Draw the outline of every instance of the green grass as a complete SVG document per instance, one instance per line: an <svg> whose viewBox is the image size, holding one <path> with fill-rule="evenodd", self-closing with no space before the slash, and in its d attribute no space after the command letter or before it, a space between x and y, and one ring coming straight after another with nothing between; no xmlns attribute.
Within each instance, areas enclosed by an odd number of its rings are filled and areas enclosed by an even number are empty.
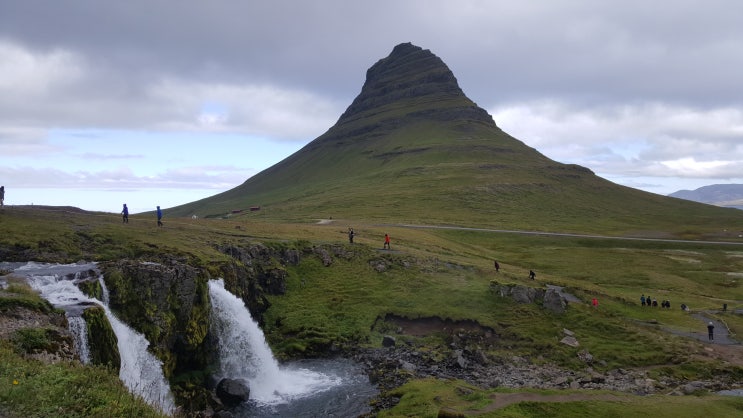
<svg viewBox="0 0 743 418"><path fill-rule="evenodd" d="M333 217L335 223L320 225L311 217L276 223L260 214L242 214L224 219L169 218L164 228L157 228L153 216L135 214L128 225L121 225L119 217L111 214L57 212L35 208L8 208L0 219L0 247L20 260L29 253L42 260L72 262L82 258L111 261L125 256L157 260L165 254L182 256L191 264L209 270L228 259L214 248L225 244L246 245L252 242L299 248L323 247L331 253L334 261L327 268L314 253L303 253L300 265L285 267L289 273L286 295L269 297L271 306L264 316L264 331L277 356L285 358L326 352L330 346L379 345L384 334L396 331L381 321L388 313L410 318L436 317L455 320L473 320L496 331L500 344L487 353L488 357L507 359L516 354L535 362L552 362L574 370L584 368L573 349L559 343L564 328L574 331L583 348L594 356L596 369L646 368L656 375L669 375L689 380L741 375L741 365L724 364L706 355L700 343L664 332L663 328L704 332L703 325L678 308L682 301L696 310L721 308L727 302L729 312L717 314L737 333L743 332L743 320L731 311L743 307L743 292L735 274L743 271L743 247L715 244L527 235L486 231L409 228ZM491 281L541 287L545 283L558 284L584 300L599 298L599 310L584 304L571 304L564 315L554 315L536 305L519 305L490 291ZM573 411L581 415L602 407L617 412L612 402L588 402L574 404L545 404L510 406L491 416L550 416ZM403 403L387 413L394 416L430 414L430 400L438 396L442 405L480 409L490 395L486 393L478 399L451 400L441 394ZM726 413L740 405L732 401L715 397L669 399L673 411L696 410L709 402ZM50 309L28 290L16 284L12 293L5 291L0 304ZM445 334L425 337L404 337L432 357L445 357ZM397 390L404 395L421 389L434 393L452 390L462 383L415 381ZM638 305L641 293L672 301L672 310L643 308ZM643 410L647 398L632 398L620 404L630 411ZM44 366L17 358L13 363L35 375ZM380 251L385 232L392 236L392 251ZM18 397L16 407L32 415L35 408ZM347 244L346 230L352 225L357 233L354 246ZM537 271L536 283L526 278L529 269ZM492 260L498 259L502 272L495 274ZM49 253L51 247L62 248L61 252ZM380 272L374 268L381 263L386 267ZM40 245L40 240L55 244Z"/></svg>
<svg viewBox="0 0 743 418"><path fill-rule="evenodd" d="M117 375L104 368L83 366L75 363L46 364L39 361L26 359L16 353L7 342L0 341L0 415L12 417L127 417L163 417L142 400L130 394L120 381Z"/></svg>
<svg viewBox="0 0 743 418"><path fill-rule="evenodd" d="M539 417L617 417L640 416L666 417L737 416L743 411L743 399L732 397L708 396L674 396L660 395L640 396L602 391L591 391L587 393L581 391L511 390L503 391L483 390L460 381L436 379L419 379L411 382L390 393L401 398L395 409L381 412L379 418L456 416L456 412L465 416L514 418ZM494 408L495 399L506 398L517 393L525 393L536 396L538 400L525 400L500 408ZM451 415L438 415L442 409L446 410Z"/></svg>

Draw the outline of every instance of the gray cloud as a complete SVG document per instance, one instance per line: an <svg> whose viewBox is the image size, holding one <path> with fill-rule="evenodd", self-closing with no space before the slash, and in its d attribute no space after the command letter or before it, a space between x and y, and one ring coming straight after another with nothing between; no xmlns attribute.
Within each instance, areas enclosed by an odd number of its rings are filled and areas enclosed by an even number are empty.
<svg viewBox="0 0 743 418"><path fill-rule="evenodd" d="M332 1L296 2L292 1L252 2L232 0L163 2L159 1L100 2L93 0L73 0L62 2L0 0L0 144L6 153L28 154L43 150L50 128L239 133L301 143L314 138L331 126L361 89L366 69L400 43L410 41L437 54L450 66L467 95L492 113L501 127L554 159L583 164L601 173L661 176L671 173L682 177L739 178L743 138L743 76L743 4L735 0L655 2L638 1L606 2L570 0L549 2L384 0L367 3Z"/></svg>

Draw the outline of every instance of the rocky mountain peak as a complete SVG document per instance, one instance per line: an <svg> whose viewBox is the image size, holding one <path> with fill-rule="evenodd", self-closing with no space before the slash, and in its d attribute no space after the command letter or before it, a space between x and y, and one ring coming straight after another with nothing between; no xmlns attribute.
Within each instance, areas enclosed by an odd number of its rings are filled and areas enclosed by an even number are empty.
<svg viewBox="0 0 743 418"><path fill-rule="evenodd" d="M409 43L403 43L394 47L389 56L378 61L367 71L366 79L361 92L340 118L337 125L385 112L391 106L395 107L395 118L400 116L400 107L409 109L407 116L423 116L446 120L464 117L493 124L492 117L465 96L452 72L442 60L431 52Z"/></svg>

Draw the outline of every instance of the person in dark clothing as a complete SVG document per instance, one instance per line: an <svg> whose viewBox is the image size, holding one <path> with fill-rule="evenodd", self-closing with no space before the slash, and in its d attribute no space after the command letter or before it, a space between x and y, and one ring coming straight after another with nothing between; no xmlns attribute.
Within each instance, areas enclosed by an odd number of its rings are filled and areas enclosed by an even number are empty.
<svg viewBox="0 0 743 418"><path fill-rule="evenodd" d="M128 221L129 211L127 206L124 202L123 207L123 209L121 213L123 216L123 223L128 223Z"/></svg>
<svg viewBox="0 0 743 418"><path fill-rule="evenodd" d="M531 280L535 280L536 275L534 271L532 270L531 269L529 273L529 277Z"/></svg>
<svg viewBox="0 0 743 418"><path fill-rule="evenodd" d="M162 220L163 214L161 209L160 206L157 206L157 223L158 227L162 227L163 225Z"/></svg>
<svg viewBox="0 0 743 418"><path fill-rule="evenodd" d="M500 265L499 264L496 259L494 262L494 265L496 272L499 272Z"/></svg>
<svg viewBox="0 0 743 418"><path fill-rule="evenodd" d="M714 327L715 329L713 322L710 321L707 326L708 330L708 338L711 342L714 338Z"/></svg>
<svg viewBox="0 0 743 418"><path fill-rule="evenodd" d="M646 305L646 299L644 295L645 294L643 294L640 299L641 301L641 305L644 306Z"/></svg>
<svg viewBox="0 0 743 418"><path fill-rule="evenodd" d="M348 232L349 243L353 243L353 241L355 233L353 229L354 228L349 227Z"/></svg>
<svg viewBox="0 0 743 418"><path fill-rule="evenodd" d="M4 186L0 186L0 207L4 206L4 202L5 192Z"/></svg>

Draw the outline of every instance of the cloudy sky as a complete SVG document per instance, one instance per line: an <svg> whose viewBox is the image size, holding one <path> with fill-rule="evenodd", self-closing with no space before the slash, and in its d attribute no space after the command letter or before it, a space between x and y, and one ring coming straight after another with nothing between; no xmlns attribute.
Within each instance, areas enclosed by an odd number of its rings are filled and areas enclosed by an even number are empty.
<svg viewBox="0 0 743 418"><path fill-rule="evenodd" d="M454 73L466 95L491 114L501 128L556 161L583 165L613 182L661 194L718 183L743 183L743 3L737 0L595 1L377 0L373 2L335 1L139 0L102 2L97 0L0 0L0 184L6 187L6 204L68 205L117 213L125 201L134 212L170 207L203 198L237 186L252 175L280 161L326 131L360 92L368 68L402 42L411 42L438 55Z"/></svg>

